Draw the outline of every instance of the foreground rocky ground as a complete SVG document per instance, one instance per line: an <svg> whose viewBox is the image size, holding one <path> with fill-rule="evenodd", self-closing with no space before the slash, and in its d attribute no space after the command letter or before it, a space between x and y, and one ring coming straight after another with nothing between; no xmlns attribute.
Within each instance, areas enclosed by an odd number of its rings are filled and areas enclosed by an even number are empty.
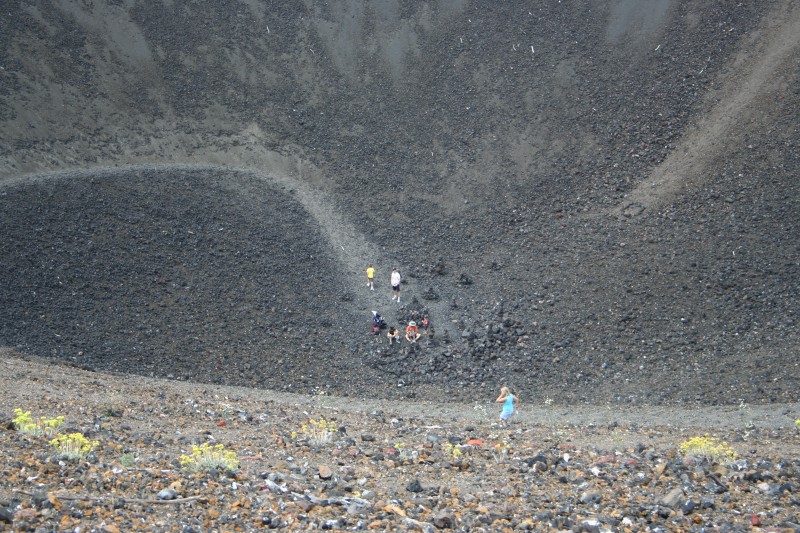
<svg viewBox="0 0 800 533"><path fill-rule="evenodd" d="M800 531L800 431L793 426L799 406L739 406L726 412L697 411L696 418L670 410L636 413L588 407L580 413L556 405L522 406L520 418L508 427L497 426L492 398L482 398L473 405L410 404L283 394L244 388L198 385L139 377L97 373L55 365L4 351L0 357L4 378L0 398L1 431L0 528L12 531L243 531L260 529L399 530L674 531ZM80 432L98 444L82 461L59 460L45 438L22 434L10 425L16 407L31 412L34 418L65 416L64 432ZM180 458L202 443L220 444L238 455L239 471L191 471L182 467ZM724 465L693 459L680 451L680 443L707 432L725 442L738 454L737 460ZM329 421L334 428L329 442L313 443L309 422Z"/></svg>

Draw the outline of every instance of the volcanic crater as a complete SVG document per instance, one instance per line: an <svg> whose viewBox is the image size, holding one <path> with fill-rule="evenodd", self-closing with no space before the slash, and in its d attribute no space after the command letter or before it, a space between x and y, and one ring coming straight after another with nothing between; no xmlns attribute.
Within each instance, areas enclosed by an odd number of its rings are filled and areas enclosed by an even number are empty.
<svg viewBox="0 0 800 533"><path fill-rule="evenodd" d="M563 3L429 2L171 2L151 1L10 4L0 22L0 307L0 345L83 368L210 383L371 398L471 401L508 382L523 398L599 404L703 405L795 402L798 383L799 246L800 7L788 0L739 2L674 0ZM373 309L399 327L428 313L435 332L416 345L390 346L369 334ZM401 304L390 300L389 273L396 266L403 276ZM376 291L366 288L363 271L372 262L378 270Z"/></svg>

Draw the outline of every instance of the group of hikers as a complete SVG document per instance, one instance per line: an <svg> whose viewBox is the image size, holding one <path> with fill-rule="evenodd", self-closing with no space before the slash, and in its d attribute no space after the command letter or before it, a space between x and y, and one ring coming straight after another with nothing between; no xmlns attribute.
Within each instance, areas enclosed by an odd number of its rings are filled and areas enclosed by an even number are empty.
<svg viewBox="0 0 800 533"><path fill-rule="evenodd" d="M430 340L433 336L433 329L430 324L430 320L428 314L424 314L419 323L415 320L411 320L406 327L404 335L405 340L410 343L416 343L423 335L427 335ZM394 326L388 326L385 320L377 311L373 310L372 325L372 335L378 336L382 334L383 330L386 329L386 334L389 344L400 343L401 339L401 331Z"/></svg>
<svg viewBox="0 0 800 533"><path fill-rule="evenodd" d="M394 326L388 326L383 318L378 312L373 310L372 329L372 334L379 337L385 328L389 344L400 343L402 338L411 343L416 343L423 335L427 335L430 342L433 336L433 329L430 325L430 317L425 313L419 321L416 317L407 323L404 333L401 338L401 330ZM398 269L393 267L390 277L390 282L392 293L392 301L400 302L400 290L402 281L402 277ZM369 263L366 269L366 285L370 290L374 290L375 276L376 271L373 264Z"/></svg>
<svg viewBox="0 0 800 533"><path fill-rule="evenodd" d="M431 327L429 315L425 312L418 324L416 317L412 315L412 320L408 322L403 336L407 342L414 344L425 334L429 337L429 342L433 335L433 328ZM380 336L385 328L389 345L401 342L401 331L394 326L388 326L385 320L378 311L372 310L372 335ZM512 394L507 386L502 386L498 397L494 402L503 404L500 416L501 423L507 424L512 415L516 413L518 398ZM390 282L392 290L392 301L400 302L400 287L402 280L399 270L395 267L391 271ZM366 270L367 286L370 290L374 290L375 267L370 263Z"/></svg>

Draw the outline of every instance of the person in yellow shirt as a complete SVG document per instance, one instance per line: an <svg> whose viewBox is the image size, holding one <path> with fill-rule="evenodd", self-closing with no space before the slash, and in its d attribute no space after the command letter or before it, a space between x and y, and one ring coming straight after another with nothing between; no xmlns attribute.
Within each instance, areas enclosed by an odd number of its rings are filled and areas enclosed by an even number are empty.
<svg viewBox="0 0 800 533"><path fill-rule="evenodd" d="M367 283L367 287L371 288L370 289L370 290L374 290L374 282L375 270L372 264L369 264L366 270Z"/></svg>

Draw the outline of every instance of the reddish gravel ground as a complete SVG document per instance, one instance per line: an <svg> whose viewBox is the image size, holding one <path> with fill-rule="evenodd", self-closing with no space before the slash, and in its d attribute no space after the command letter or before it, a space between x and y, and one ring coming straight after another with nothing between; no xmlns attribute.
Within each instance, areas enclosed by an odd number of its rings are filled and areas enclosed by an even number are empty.
<svg viewBox="0 0 800 533"><path fill-rule="evenodd" d="M96 373L38 361L5 351L0 359L4 375L0 411L4 416L0 493L0 525L14 531L90 530L95 531L244 531L269 528L349 530L600 531L796 531L800 526L800 430L792 425L798 406L781 406L768 417L762 409L743 405L735 410L698 412L695 417L672 410L629 412L587 407L581 412L554 405L522 406L520 416L507 427L498 426L492 398L479 398L474 405L413 404L282 394L245 388L197 385L157 379ZM34 418L65 416L64 432L79 432L99 444L82 460L61 460L45 438L22 434L10 424L15 407L31 412ZM219 444L238 455L238 471L191 471L181 466L180 457L201 443ZM679 444L708 432L738 454L735 461L711 464L680 452ZM334 429L329 442L311 443L308 423L326 419ZM575 423L576 418L604 420L597 423Z"/></svg>

